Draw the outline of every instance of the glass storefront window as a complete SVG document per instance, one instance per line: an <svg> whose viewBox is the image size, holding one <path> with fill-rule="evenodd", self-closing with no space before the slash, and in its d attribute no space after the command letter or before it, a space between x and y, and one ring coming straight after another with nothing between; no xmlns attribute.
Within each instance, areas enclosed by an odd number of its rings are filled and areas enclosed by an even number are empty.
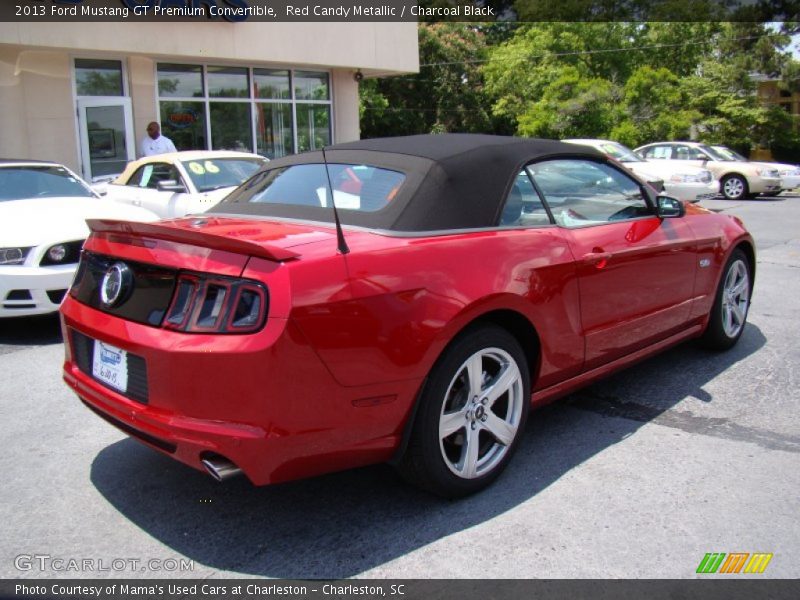
<svg viewBox="0 0 800 600"><path fill-rule="evenodd" d="M249 97L248 69L243 67L219 67L209 66L207 70L208 76L208 92L210 97L245 98Z"/></svg>
<svg viewBox="0 0 800 600"><path fill-rule="evenodd" d="M205 102L160 101L160 111L161 125L163 134L172 140L178 150L206 149Z"/></svg>
<svg viewBox="0 0 800 600"><path fill-rule="evenodd" d="M220 102L210 102L211 140L212 148L218 150L230 150L252 152L253 147L250 115L251 107L250 103Z"/></svg>
<svg viewBox="0 0 800 600"><path fill-rule="evenodd" d="M293 146L292 108L290 103L268 103L258 102L255 106L257 153L271 159L280 157L293 153Z"/></svg>
<svg viewBox="0 0 800 600"><path fill-rule="evenodd" d="M203 83L203 71L202 66L159 63L158 68L158 86L159 96L164 97L180 97L187 98L204 96Z"/></svg>
<svg viewBox="0 0 800 600"><path fill-rule="evenodd" d="M159 106L164 134L172 139L179 150L198 149L223 149L256 152L269 158L276 158L290 154L319 148L330 144L332 139L332 108L330 74L319 71L159 63L157 69Z"/></svg>
<svg viewBox="0 0 800 600"><path fill-rule="evenodd" d="M76 90L78 96L124 96L121 60L75 59L75 66Z"/></svg>
<svg viewBox="0 0 800 600"><path fill-rule="evenodd" d="M330 144L330 106L325 104L304 104L298 103L296 107L298 152L318 149Z"/></svg>
<svg viewBox="0 0 800 600"><path fill-rule="evenodd" d="M330 99L328 79L328 74L323 72L295 71L294 76L295 99L300 100L326 100Z"/></svg>
<svg viewBox="0 0 800 600"><path fill-rule="evenodd" d="M280 70L254 69L254 95L256 98L273 99L290 99L291 95L290 91L289 76L288 70Z"/></svg>

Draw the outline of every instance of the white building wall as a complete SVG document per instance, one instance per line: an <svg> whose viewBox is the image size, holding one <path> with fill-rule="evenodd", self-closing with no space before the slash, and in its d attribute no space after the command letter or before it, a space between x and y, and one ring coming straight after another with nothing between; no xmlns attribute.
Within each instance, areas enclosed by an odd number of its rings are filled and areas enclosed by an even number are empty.
<svg viewBox="0 0 800 600"><path fill-rule="evenodd" d="M29 158L56 160L80 172L78 129L72 77L72 62L75 56L122 59L127 67L128 93L132 100L134 127L137 139L142 136L147 123L158 118L156 99L155 63L159 61L227 64L252 67L310 68L330 71L333 97L333 129L336 142L359 139L358 85L353 76L359 70L366 76L401 74L419 70L416 23L229 23L225 22L181 23L5 23L0 23L0 138L0 157Z"/></svg>

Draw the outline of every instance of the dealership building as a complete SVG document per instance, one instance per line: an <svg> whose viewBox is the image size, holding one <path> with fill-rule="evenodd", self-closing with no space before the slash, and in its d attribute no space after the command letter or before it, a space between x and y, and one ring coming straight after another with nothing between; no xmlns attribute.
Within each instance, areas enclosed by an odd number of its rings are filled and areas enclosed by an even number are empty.
<svg viewBox="0 0 800 600"><path fill-rule="evenodd" d="M179 149L224 149L250 151L272 158L359 138L358 80L362 77L388 76L419 71L416 23L300 23L204 21L200 22L89 23L27 22L0 22L0 157L54 160L65 164L90 180L121 172L126 162L137 157L139 144L150 121L157 121Z"/></svg>

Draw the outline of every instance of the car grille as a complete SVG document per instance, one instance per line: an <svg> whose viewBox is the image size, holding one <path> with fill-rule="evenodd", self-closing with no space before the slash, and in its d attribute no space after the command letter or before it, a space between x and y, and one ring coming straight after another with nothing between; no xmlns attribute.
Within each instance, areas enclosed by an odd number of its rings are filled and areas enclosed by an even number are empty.
<svg viewBox="0 0 800 600"><path fill-rule="evenodd" d="M127 359L128 376L127 389L122 395L146 405L149 401L149 395L146 362L143 357L127 352ZM92 368L94 348L94 340L75 330L71 330L72 345L74 360L80 371L94 379L106 387L120 394L120 392L94 377Z"/></svg>
<svg viewBox="0 0 800 600"><path fill-rule="evenodd" d="M84 251L70 294L77 300L96 309L125 319L152 326L159 327L169 306L174 290L176 278L176 271L150 265L104 256ZM133 281L132 290L129 297L117 306L107 307L100 300L100 286L107 271L117 262L122 262L133 272Z"/></svg>

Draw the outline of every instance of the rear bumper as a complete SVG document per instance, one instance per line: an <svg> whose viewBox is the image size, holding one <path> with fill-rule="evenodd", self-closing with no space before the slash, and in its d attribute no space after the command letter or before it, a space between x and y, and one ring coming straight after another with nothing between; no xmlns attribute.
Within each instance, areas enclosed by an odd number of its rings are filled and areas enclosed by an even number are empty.
<svg viewBox="0 0 800 600"><path fill-rule="evenodd" d="M63 371L64 380L87 406L130 436L194 468L204 470L200 460L217 454L235 463L256 486L389 460L401 437L403 426L420 381L404 381L348 388L338 384L297 329L286 319L269 319L265 329L252 335L210 335L173 332L116 318L67 298L61 310L67 354ZM77 358L74 332L115 346L137 356L146 364L147 398L138 400L96 381L88 367ZM362 402L366 398L389 399L381 402Z"/></svg>
<svg viewBox="0 0 800 600"><path fill-rule="evenodd" d="M194 419L163 411L158 411L128 399L86 376L74 364L66 363L63 377L67 384L91 410L124 432L147 445L199 470L204 470L200 461L208 454L218 454L224 456L242 468L248 476L259 473L261 467L259 458L266 453L266 433L262 428L241 424L212 420Z"/></svg>
<svg viewBox="0 0 800 600"><path fill-rule="evenodd" d="M57 312L64 294L71 284L74 277L77 265L73 265L45 267L29 267L21 265L0 266L0 317L29 316Z"/></svg>

